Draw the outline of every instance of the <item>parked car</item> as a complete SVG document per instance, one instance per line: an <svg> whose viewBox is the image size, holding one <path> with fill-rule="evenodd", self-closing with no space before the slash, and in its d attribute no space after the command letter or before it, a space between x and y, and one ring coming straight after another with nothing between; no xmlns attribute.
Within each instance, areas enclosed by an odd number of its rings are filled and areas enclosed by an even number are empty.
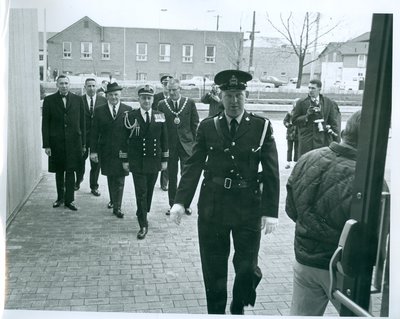
<svg viewBox="0 0 400 319"><path fill-rule="evenodd" d="M283 85L285 85L288 83L285 81L281 80L274 76L265 76L260 78L261 82L266 83L272 84L275 88L277 88Z"/></svg>
<svg viewBox="0 0 400 319"><path fill-rule="evenodd" d="M190 79L181 80L180 83L184 86L195 86L202 87L204 83L207 86L211 86L214 82L211 80L205 77L201 76L195 76Z"/></svg>
<svg viewBox="0 0 400 319"><path fill-rule="evenodd" d="M296 77L292 78L291 79L290 77L289 82L293 84L297 84L298 80L298 78Z"/></svg>
<svg viewBox="0 0 400 319"><path fill-rule="evenodd" d="M247 90L254 91L255 91L262 89L270 87L268 85L268 84L262 82L258 79L254 79L254 77L252 80L247 82Z"/></svg>

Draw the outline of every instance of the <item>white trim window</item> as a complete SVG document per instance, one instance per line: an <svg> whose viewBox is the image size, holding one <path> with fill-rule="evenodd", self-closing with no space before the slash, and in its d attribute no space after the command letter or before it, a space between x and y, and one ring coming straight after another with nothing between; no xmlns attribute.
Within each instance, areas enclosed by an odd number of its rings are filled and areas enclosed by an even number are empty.
<svg viewBox="0 0 400 319"><path fill-rule="evenodd" d="M92 42L81 42L81 59L83 59L87 60L92 59Z"/></svg>
<svg viewBox="0 0 400 319"><path fill-rule="evenodd" d="M136 43L136 61L147 61L147 43Z"/></svg>
<svg viewBox="0 0 400 319"><path fill-rule="evenodd" d="M102 59L103 60L110 60L110 43L107 43L103 42L102 44L101 42L102 57L101 55Z"/></svg>
<svg viewBox="0 0 400 319"><path fill-rule="evenodd" d="M193 45L183 45L182 48L182 62L188 63L192 63L193 61Z"/></svg>
<svg viewBox="0 0 400 319"><path fill-rule="evenodd" d="M366 55L364 54L362 55L358 55L358 59L357 64L358 67L366 67Z"/></svg>
<svg viewBox="0 0 400 319"><path fill-rule="evenodd" d="M205 63L215 63L216 53L216 46L212 45L206 45L205 48Z"/></svg>
<svg viewBox="0 0 400 319"><path fill-rule="evenodd" d="M162 62L170 62L170 45L171 44L161 43L159 47L159 61Z"/></svg>
<svg viewBox="0 0 400 319"><path fill-rule="evenodd" d="M70 42L63 42L63 59L71 59L72 53L72 43Z"/></svg>

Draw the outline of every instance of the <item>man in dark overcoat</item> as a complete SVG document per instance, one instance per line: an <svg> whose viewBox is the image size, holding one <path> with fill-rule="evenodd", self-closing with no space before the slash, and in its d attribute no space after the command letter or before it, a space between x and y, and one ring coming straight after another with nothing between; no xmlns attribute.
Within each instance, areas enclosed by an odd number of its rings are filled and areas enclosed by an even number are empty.
<svg viewBox="0 0 400 319"><path fill-rule="evenodd" d="M298 157L311 150L327 146L333 141L340 141L341 115L337 103L328 98L320 93L322 85L321 81L313 78L309 83L309 93L307 97L299 100L296 105L293 111L292 123L298 128Z"/></svg>
<svg viewBox="0 0 400 319"><path fill-rule="evenodd" d="M168 167L169 185L168 190L169 204L171 208L173 206L177 187L178 175L178 163L180 163L181 172L186 161L192 153L192 149L194 144L197 129L199 122L199 117L195 102L191 99L187 97L183 97L180 92L180 81L177 79L169 79L168 86L169 94L169 98L159 102L158 107L159 111L163 112L165 116L167 126L168 134L169 154ZM185 212L190 216L191 210L188 205ZM166 214L169 215L169 209Z"/></svg>
<svg viewBox="0 0 400 319"><path fill-rule="evenodd" d="M169 79L170 79L174 78L170 75L163 75L160 79L160 81L163 86L163 91L158 93L154 95L154 101L153 99L152 109L157 110L158 108L158 103L163 100L168 99L169 95L168 84ZM168 175L168 171L167 169L165 170L161 170L160 175L160 186L163 191L167 191L168 189L168 182L169 180Z"/></svg>
<svg viewBox="0 0 400 319"><path fill-rule="evenodd" d="M81 182L83 181L85 172L85 164L89 153L90 155L90 136L92 124L92 120L94 115L94 109L101 105L107 104L107 99L97 94L96 93L96 80L93 78L87 78L85 81L85 89L86 93L82 97L85 112L86 136L86 151L82 159L81 165L76 173L76 177L75 190L79 190ZM89 181L91 192L94 196L100 196L100 192L98 190L99 185L98 180L100 169L99 163L96 163L90 160L90 164L91 168Z"/></svg>
<svg viewBox="0 0 400 319"><path fill-rule="evenodd" d="M129 175L129 171L123 168L123 159L120 153L123 146L127 141L129 134L124 125L124 118L125 112L131 111L131 107L120 102L122 88L115 82L107 84L106 96L108 103L97 107L94 111L94 115L93 119L90 145L91 151L90 159L95 162L100 162L101 173L107 177L110 200L108 207L113 209L113 214L122 219L124 215L121 210L121 206L123 195L125 176Z"/></svg>
<svg viewBox="0 0 400 319"><path fill-rule="evenodd" d="M57 92L44 98L43 104L42 121L42 135L43 147L48 157L48 171L55 173L57 192L57 200L53 203L53 207L59 207L63 202L66 208L73 210L77 210L74 200L74 194L75 172L81 163L86 141L84 111L83 102L80 96L74 94L69 91L70 84L68 76L60 75L57 79Z"/></svg>
<svg viewBox="0 0 400 319"><path fill-rule="evenodd" d="M173 218L179 225L185 208L190 204L195 193L202 171L204 170L204 179L201 186L198 204L198 231L201 261L206 293L208 314L225 314L227 299L227 274L232 235L234 249L233 264L236 273L233 285L232 301L230 305L230 314L244 314L244 307L250 305L254 306L256 298L256 288L262 276L258 263L258 254L260 246L261 230L265 227L265 233L270 233L276 228L278 221L279 193L279 174L277 150L270 121L265 118L246 112L244 108L246 82L253 78L249 73L237 70L224 70L215 76L215 83L221 88L224 113L204 119L199 126L192 156L186 162L171 212ZM263 171L258 171L261 165Z"/></svg>
<svg viewBox="0 0 400 319"><path fill-rule="evenodd" d="M126 166L132 173L135 191L137 208L136 214L139 223L140 229L137 235L137 239L144 239L148 231L148 225L147 214L150 212L154 188L158 175L159 170L167 170L168 152L168 148L167 131L164 114L151 108L153 102L154 90L150 85L146 85L138 90L140 107L125 114L125 125L130 134L128 142L122 151L127 154Z"/></svg>

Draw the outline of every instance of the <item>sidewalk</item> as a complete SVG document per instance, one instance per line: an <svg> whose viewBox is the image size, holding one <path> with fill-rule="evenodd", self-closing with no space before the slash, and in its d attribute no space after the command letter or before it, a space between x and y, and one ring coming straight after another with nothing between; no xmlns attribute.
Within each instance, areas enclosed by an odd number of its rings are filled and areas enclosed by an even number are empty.
<svg viewBox="0 0 400 319"><path fill-rule="evenodd" d="M43 178L14 220L7 231L7 263L5 309L14 309L113 312L166 313L206 314L206 305L197 238L197 193L192 205L193 215L184 217L180 226L175 225L165 213L168 207L167 192L161 191L158 181L155 190L152 209L149 215L149 232L145 240L140 241L135 238L139 228L135 214L136 207L131 174L126 180L122 209L125 213L125 219L117 219L106 206L109 200L105 176L99 178L101 197L91 196L88 181L89 163L85 179L76 195L75 201L79 208L76 213L64 208L52 208L51 204L56 199L55 176L46 172L45 165ZM294 224L285 214L284 209L286 194L285 185L291 170L284 170L286 154L285 129L280 121L272 121L280 160L281 191L279 228L273 233L262 237L259 265L263 273L263 278L257 290L258 297L254 308L246 308L245 313L249 315L288 315L291 298ZM233 280L233 268L230 262L228 289L230 295ZM338 315L333 308L329 307L325 315Z"/></svg>

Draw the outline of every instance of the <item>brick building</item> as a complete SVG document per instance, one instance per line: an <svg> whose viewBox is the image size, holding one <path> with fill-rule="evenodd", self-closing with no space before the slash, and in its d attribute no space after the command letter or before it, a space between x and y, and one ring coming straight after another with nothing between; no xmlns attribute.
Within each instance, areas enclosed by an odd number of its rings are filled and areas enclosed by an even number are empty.
<svg viewBox="0 0 400 319"><path fill-rule="evenodd" d="M201 31L195 30L180 30L141 28L107 27L101 26L86 16L48 39L48 65L51 70L57 69L61 73L74 75L83 74L93 74L104 77L111 75L118 80L158 80L163 74L171 74L180 79L186 79L195 76L205 76L212 79L217 72L223 69L236 68L241 60L243 36L242 32Z"/></svg>

